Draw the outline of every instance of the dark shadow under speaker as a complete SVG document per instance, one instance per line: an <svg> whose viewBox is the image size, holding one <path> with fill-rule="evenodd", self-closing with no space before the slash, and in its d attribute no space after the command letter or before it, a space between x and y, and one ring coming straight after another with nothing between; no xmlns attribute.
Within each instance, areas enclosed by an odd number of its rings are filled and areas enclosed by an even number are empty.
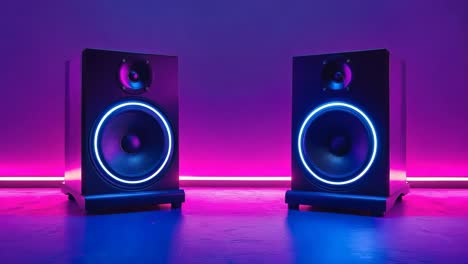
<svg viewBox="0 0 468 264"><path fill-rule="evenodd" d="M87 211L101 211L140 208L156 204L169 203L175 208L179 208L185 199L184 191L179 189L178 132L178 106L177 57L86 49L79 57L67 62L66 117L66 170L64 184L62 190Z"/></svg>
<svg viewBox="0 0 468 264"><path fill-rule="evenodd" d="M286 193L286 201L291 209L298 208L300 204L331 208L364 210L380 215L385 213L397 199L409 191L406 180L405 155L405 103L405 78L404 63L392 58L387 50L372 50L366 51L294 57L293 62L292 159L292 189Z"/></svg>

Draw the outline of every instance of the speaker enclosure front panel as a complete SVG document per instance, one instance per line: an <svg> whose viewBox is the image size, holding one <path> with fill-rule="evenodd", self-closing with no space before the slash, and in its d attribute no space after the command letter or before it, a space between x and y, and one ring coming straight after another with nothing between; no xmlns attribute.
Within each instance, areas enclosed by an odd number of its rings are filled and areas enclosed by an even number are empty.
<svg viewBox="0 0 468 264"><path fill-rule="evenodd" d="M89 49L85 49L80 55L67 63L67 79L68 87L66 91L66 161L65 188L84 197L93 197L92 201L98 201L94 197L109 195L144 195L154 198L154 192L175 190L179 190L178 111L178 90L177 75L178 67L177 56L152 55ZM131 103L148 106L148 109L154 109L166 122L172 134L171 152L167 162L154 178L147 181L137 181L128 183L112 180L102 167L104 157L98 162L94 143L96 131L105 114L113 108ZM141 85L129 91L128 82L122 82L121 69L125 64L136 62L149 66L151 76L143 75ZM105 128L106 124L102 124L101 129ZM137 108L130 111L139 111Z"/></svg>
<svg viewBox="0 0 468 264"><path fill-rule="evenodd" d="M404 149L405 138L404 97L404 83L402 79L402 63L391 59L387 50L371 50L355 52L293 57L292 138L292 190L301 191L322 192L363 195L379 197L387 197L397 190L406 183ZM332 104L345 105L354 108L365 115L373 126L377 143L373 162L359 178L352 181L337 181L327 183L313 177L301 157L300 148L297 143L301 128L306 118L318 108ZM337 89L330 88L329 81L324 81L324 76L332 76L322 72L328 68L343 69L342 80L344 85L334 85ZM328 64L339 65L347 65L342 67L328 67Z"/></svg>

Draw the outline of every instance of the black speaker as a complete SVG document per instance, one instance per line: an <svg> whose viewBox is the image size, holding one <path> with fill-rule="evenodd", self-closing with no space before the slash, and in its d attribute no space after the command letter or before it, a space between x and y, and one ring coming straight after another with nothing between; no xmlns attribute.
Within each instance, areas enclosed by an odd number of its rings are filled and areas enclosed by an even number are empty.
<svg viewBox="0 0 468 264"><path fill-rule="evenodd" d="M368 211L381 216L401 197L410 190L406 181L405 154L406 107L405 96L405 68L404 63L393 58L387 50L376 50L293 57L292 130L292 176L291 189L286 194L286 201L291 209L298 209L300 204L310 205L319 207Z"/></svg>
<svg viewBox="0 0 468 264"><path fill-rule="evenodd" d="M175 208L179 208L185 198L184 191L179 189L178 112L178 57L90 49L86 49L77 57L66 63L67 72L65 136L65 179L62 191L87 211L96 211L145 207L149 205L169 203Z"/></svg>

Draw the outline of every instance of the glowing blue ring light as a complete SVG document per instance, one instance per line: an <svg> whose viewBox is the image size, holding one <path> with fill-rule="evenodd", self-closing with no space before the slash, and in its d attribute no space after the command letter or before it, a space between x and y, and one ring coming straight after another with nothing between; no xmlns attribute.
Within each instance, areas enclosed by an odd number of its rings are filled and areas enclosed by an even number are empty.
<svg viewBox="0 0 468 264"><path fill-rule="evenodd" d="M306 118L302 124L300 128L298 137L297 146L301 162L310 175L316 179L324 183L331 185L344 185L352 183L358 180L365 175L372 165L375 159L377 151L377 135L373 124L367 115L363 111L356 107L352 105L342 102L331 102L322 105L314 109ZM325 110L337 108L337 107L346 109L357 115L363 119L371 132L372 142L372 152L371 157L367 163L364 169L353 178L345 181L332 181L324 179L311 169L307 163L304 157L304 153L303 146L305 131L307 130L310 123L313 120L318 116Z"/></svg>
<svg viewBox="0 0 468 264"><path fill-rule="evenodd" d="M126 101L115 106L106 112L105 114L99 121L94 132L93 139L93 151L97 162L100 168L110 177L119 182L127 184L140 184L148 181L154 178L165 168L169 161L173 151L174 145L173 135L172 130L167 120L162 113L152 106L148 104L141 101ZM114 113L119 110L131 106L135 107L140 107L148 110L155 114L159 119L163 125L168 141L168 147L167 152L162 163L154 173L144 179L132 181L123 179L120 178L111 172L104 164L101 156L98 149L98 140L102 131L102 127L106 120Z"/></svg>

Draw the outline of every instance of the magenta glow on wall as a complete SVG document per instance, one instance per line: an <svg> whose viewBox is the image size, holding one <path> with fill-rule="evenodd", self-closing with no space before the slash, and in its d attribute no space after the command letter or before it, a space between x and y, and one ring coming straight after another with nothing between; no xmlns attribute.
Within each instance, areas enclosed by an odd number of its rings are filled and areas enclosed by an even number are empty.
<svg viewBox="0 0 468 264"><path fill-rule="evenodd" d="M0 42L2 93L0 100L1 121L0 138L0 176L59 176L63 174L64 80L64 61L86 47L178 55L180 67L180 152L181 175L220 176L286 176L290 174L290 118L291 56L298 55L377 48L387 48L406 59L408 82L408 175L413 176L468 176L468 129L467 84L464 80L468 62L468 22L466 1L402 1L354 1L334 0L324 2L302 1L275 3L266 0L225 2L221 1L147 1L133 4L110 1L10 1L4 4L0 18L3 34Z"/></svg>

